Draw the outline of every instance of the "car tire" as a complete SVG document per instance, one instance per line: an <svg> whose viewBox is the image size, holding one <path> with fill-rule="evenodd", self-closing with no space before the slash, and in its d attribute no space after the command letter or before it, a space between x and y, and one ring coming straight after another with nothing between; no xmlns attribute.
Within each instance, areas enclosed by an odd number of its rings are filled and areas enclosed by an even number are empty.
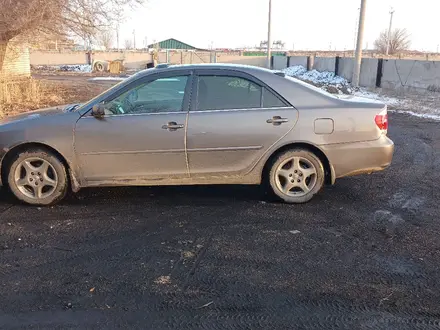
<svg viewBox="0 0 440 330"><path fill-rule="evenodd" d="M287 203L305 203L311 200L323 187L325 180L325 174L324 167L320 159L311 151L303 149L293 149L288 151L281 153L275 157L269 165L268 182L270 189L275 196Z"/></svg>
<svg viewBox="0 0 440 330"><path fill-rule="evenodd" d="M49 151L42 149L32 149L17 154L11 159L7 179L10 191L21 201L31 205L40 205L45 206L52 205L63 199L67 193L68 185L68 180L66 168L59 158Z"/></svg>

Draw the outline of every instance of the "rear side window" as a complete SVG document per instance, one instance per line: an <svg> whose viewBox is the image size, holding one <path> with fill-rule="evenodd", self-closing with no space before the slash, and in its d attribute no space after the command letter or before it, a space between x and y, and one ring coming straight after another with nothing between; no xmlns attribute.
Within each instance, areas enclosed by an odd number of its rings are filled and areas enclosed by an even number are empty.
<svg viewBox="0 0 440 330"><path fill-rule="evenodd" d="M198 81L198 93L196 110L202 111L203 110L243 109L259 108L261 107L262 87L244 78L228 76L216 76L199 76Z"/></svg>
<svg viewBox="0 0 440 330"><path fill-rule="evenodd" d="M271 91L266 88L264 88L263 93L263 108L268 108L285 107L288 105L287 104L277 96L271 92Z"/></svg>

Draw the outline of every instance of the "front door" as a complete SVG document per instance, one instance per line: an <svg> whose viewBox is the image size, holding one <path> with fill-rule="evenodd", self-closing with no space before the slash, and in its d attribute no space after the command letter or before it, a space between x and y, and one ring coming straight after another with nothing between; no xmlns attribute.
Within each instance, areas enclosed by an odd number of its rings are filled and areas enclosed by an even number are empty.
<svg viewBox="0 0 440 330"><path fill-rule="evenodd" d="M226 176L241 175L248 172L271 146L288 133L296 124L298 113L296 109L289 105L268 87L262 85L252 76L232 71L228 72L224 70L201 70L195 80L195 92L188 121L187 148L191 176L198 176L205 177L222 175Z"/></svg>
<svg viewBox="0 0 440 330"><path fill-rule="evenodd" d="M113 95L103 102L106 115L102 118L95 118L89 113L84 115L77 123L75 130L75 149L83 177L90 184L110 181L114 183L142 183L142 180L163 180L186 177L188 173L185 150L185 125L188 106L188 90L191 86L191 75L167 76L161 75L147 76L141 81L135 81L117 95Z"/></svg>

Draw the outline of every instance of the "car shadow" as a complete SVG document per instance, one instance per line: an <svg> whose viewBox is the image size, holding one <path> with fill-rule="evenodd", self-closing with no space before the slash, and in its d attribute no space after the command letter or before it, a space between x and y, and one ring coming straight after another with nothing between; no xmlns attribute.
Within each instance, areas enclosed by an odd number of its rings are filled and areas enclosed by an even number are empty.
<svg viewBox="0 0 440 330"><path fill-rule="evenodd" d="M115 187L85 188L76 193L68 193L65 199L60 202L59 205L81 205L106 204L110 202L113 204L138 204L139 202L148 200L153 202L158 205L186 205L190 204L213 205L235 201L270 201L268 195L260 186L248 185L201 185L199 186L165 186L143 187ZM14 197L6 188L0 188L0 211L4 208L11 206L27 206L14 198Z"/></svg>

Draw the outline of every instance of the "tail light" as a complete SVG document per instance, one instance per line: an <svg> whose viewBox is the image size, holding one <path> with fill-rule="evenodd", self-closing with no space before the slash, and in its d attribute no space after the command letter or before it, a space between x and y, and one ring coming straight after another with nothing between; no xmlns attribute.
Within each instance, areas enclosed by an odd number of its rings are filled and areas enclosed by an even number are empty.
<svg viewBox="0 0 440 330"><path fill-rule="evenodd" d="M375 116L375 122L378 128L383 131L387 131L388 129L388 116L386 108L385 110Z"/></svg>

